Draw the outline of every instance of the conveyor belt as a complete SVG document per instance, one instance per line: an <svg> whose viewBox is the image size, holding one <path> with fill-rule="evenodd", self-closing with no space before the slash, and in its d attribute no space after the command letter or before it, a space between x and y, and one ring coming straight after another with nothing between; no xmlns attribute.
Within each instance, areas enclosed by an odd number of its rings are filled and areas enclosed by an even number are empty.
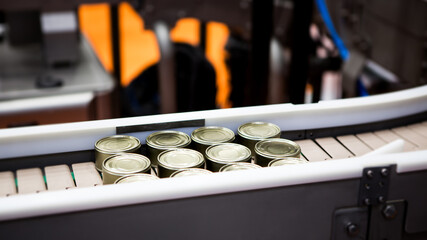
<svg viewBox="0 0 427 240"><path fill-rule="evenodd" d="M302 152L302 157L311 162L322 161L332 159L344 159L363 155L397 139L405 140L404 151L413 151L427 149L427 122L423 122L386 130L382 130L353 135L349 135L333 137L326 137L311 139L297 140L296 142L301 146ZM71 164L71 172L69 166L64 164L44 167L44 169L37 168L21 169L14 172L10 171L0 172L0 197L16 194L37 193L43 191L63 190L76 187L89 187L102 185L102 180L99 174L95 168L93 162Z"/></svg>
<svg viewBox="0 0 427 240"><path fill-rule="evenodd" d="M19 170L14 173L12 171L0 172L0 197L2 197L17 194L36 193L47 190L53 191L54 190L63 190L76 187L88 187L102 185L102 180L93 162L87 162L83 163L71 164L72 172L70 172L70 168L66 165L62 165L48 166L44 168L44 175L42 169L38 168L32 168ZM72 176L72 175L74 175L74 181Z"/></svg>

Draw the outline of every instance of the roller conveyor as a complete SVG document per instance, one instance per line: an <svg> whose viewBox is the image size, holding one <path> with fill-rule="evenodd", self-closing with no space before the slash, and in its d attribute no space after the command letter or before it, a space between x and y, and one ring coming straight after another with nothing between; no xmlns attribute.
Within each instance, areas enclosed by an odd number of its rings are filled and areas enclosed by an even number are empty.
<svg viewBox="0 0 427 240"><path fill-rule="evenodd" d="M155 225L161 222L170 227L170 231L160 233L159 238L185 238L200 239L204 227L191 233L175 232L179 228L194 224L201 218L206 225L221 220L220 227L233 239L259 239L261 235L271 239L299 236L303 239L342 239L336 225L340 209L354 206L371 217L377 207L383 205L362 206L357 203L360 182L365 168L388 166L393 172L394 185L390 186L386 203L403 199L407 204L405 226L402 236L427 233L427 228L416 220L427 219L427 211L420 202L426 200L425 183L421 181L417 188L403 190L408 172L415 172L418 180L426 179L427 159L427 116L427 87L420 87L415 89L359 99L348 99L305 105L294 105L288 104L141 117L1 130L0 135L0 208L0 229L17 229L23 224L41 224L52 223L61 219L75 225L81 225L71 219L78 215L85 216L92 220L112 215L116 217L126 213L150 212L162 211L149 221L132 215L131 219L139 219L150 227L160 231ZM282 137L294 140L302 147L302 154L310 163L303 166L292 166L288 168L272 168L234 173L216 173L212 176L198 177L194 179L162 179L151 183L129 184L125 186L101 186L101 177L94 167L93 145L97 139L116 134L128 134L143 140L152 132L165 129L174 129L188 133L201 126L217 125L227 127L235 131L239 125L251 121L263 121L275 123L282 128ZM404 144L391 150L388 155L368 155L398 139L404 140ZM266 229L254 234L246 217L257 218L264 217L266 222L261 224ZM159 216L164 214L176 217L182 216L189 221L172 226L172 222ZM309 225L316 234L294 226L304 222L321 225ZM12 238L23 237L25 233L9 232L5 235ZM234 231L227 224L231 219L239 222ZM142 233L137 229L124 234L129 237ZM243 197L259 203L238 203ZM235 216L222 216L227 212L237 208ZM45 233L50 238L63 228ZM279 212L288 211L292 216L274 213L275 207ZM244 211L258 206L259 210L244 214ZM290 228L276 223L279 219L289 224ZM112 235L108 228L112 221L101 234ZM216 239L219 235L214 233L204 239ZM202 217L207 214L213 214L211 221ZM375 233L366 231L360 234L367 236ZM312 209L312 204L318 206L324 210ZM290 203L301 215L290 209ZM209 207L203 210L199 208L201 204ZM100 230L102 224L95 224L96 229ZM332 195L346 195L342 197L331 198ZM415 211L413 206L423 207ZM183 212L175 207L187 209ZM289 196L286 201L281 196Z"/></svg>

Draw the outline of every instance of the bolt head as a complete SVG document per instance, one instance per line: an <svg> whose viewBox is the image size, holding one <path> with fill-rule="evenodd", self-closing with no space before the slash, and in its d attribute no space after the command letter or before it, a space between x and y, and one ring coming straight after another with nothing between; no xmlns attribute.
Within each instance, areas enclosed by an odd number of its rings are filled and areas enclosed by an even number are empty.
<svg viewBox="0 0 427 240"><path fill-rule="evenodd" d="M397 214L397 210L395 206L391 204L387 205L386 205L382 212L384 217L387 219L393 219L395 218Z"/></svg>
<svg viewBox="0 0 427 240"><path fill-rule="evenodd" d="M388 176L389 172L388 169L384 168L382 169L381 170L381 175L384 177Z"/></svg>
<svg viewBox="0 0 427 240"><path fill-rule="evenodd" d="M368 170L366 173L367 177L369 178L373 178L374 174L372 170Z"/></svg>
<svg viewBox="0 0 427 240"><path fill-rule="evenodd" d="M363 202L364 202L365 205L370 205L371 204L371 200L369 198L365 198Z"/></svg>
<svg viewBox="0 0 427 240"><path fill-rule="evenodd" d="M353 223L349 223L351 224L348 224L347 228L347 232L349 236L357 236L359 234L360 230L358 225Z"/></svg>

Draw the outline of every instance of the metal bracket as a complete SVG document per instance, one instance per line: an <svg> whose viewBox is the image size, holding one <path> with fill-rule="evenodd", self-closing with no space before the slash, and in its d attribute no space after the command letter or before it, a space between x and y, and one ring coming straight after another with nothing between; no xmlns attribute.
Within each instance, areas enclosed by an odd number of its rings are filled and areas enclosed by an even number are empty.
<svg viewBox="0 0 427 240"><path fill-rule="evenodd" d="M372 207L370 212L369 231L368 239L379 239L396 240L400 240L403 238L404 226L404 221L406 213L406 205L404 200L396 200L392 201L388 201L383 205Z"/></svg>
<svg viewBox="0 0 427 240"><path fill-rule="evenodd" d="M343 240L362 239L366 239L368 231L368 207L355 207L353 208L349 208L337 209L334 213L333 225L332 234L332 240Z"/></svg>
<svg viewBox="0 0 427 240"><path fill-rule="evenodd" d="M385 203L387 200L391 167L387 166L385 167L379 167L365 168L363 171L363 175L361 179L359 191L358 206L368 206L373 205L373 206Z"/></svg>

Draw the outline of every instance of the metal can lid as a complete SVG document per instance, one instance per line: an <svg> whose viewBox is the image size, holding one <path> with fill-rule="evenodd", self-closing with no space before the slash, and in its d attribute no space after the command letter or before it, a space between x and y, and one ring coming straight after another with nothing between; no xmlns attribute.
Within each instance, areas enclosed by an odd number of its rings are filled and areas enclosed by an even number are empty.
<svg viewBox="0 0 427 240"><path fill-rule="evenodd" d="M173 173L172 173L170 177L183 177L188 176L201 175L212 174L212 172L208 170L199 168L189 168L187 169L182 169L177 171Z"/></svg>
<svg viewBox="0 0 427 240"><path fill-rule="evenodd" d="M138 182L154 180L159 179L158 177L150 174L143 173L140 173L136 174L126 175L122 177L121 177L114 182L114 184L118 184L134 182Z"/></svg>
<svg viewBox="0 0 427 240"><path fill-rule="evenodd" d="M290 140L278 138L271 138L273 139L268 139L262 140L256 143L255 146L255 153L261 156L269 158L277 158L290 157L299 156L299 155L301 151L300 146L294 142Z"/></svg>
<svg viewBox="0 0 427 240"><path fill-rule="evenodd" d="M95 149L100 152L105 153L110 153L125 152L134 150L140 147L142 145L141 144L138 138L132 136L124 135L113 135L115 136L111 136L103 138L99 140L95 143Z"/></svg>
<svg viewBox="0 0 427 240"><path fill-rule="evenodd" d="M226 165L220 168L219 172L235 171L244 170L254 169L258 169L262 168L262 167L256 164L252 163L242 162L237 162L239 163L234 163Z"/></svg>
<svg viewBox="0 0 427 240"><path fill-rule="evenodd" d="M150 160L146 157L142 155L133 153L124 153L122 154L114 155L106 159L103 163L103 170L104 170L113 175L120 175L127 174L144 172L148 170L151 166Z"/></svg>
<svg viewBox="0 0 427 240"><path fill-rule="evenodd" d="M291 157L286 157L288 158L276 159L271 161L268 165L268 167L282 166L284 165L301 164L308 163L308 161L304 159Z"/></svg>
<svg viewBox="0 0 427 240"><path fill-rule="evenodd" d="M250 149L245 146L239 144L233 143L223 143L221 144L213 145L207 148L206 151L206 155L208 159L214 162L225 163L245 161L245 160L250 159L251 155L251 153Z"/></svg>
<svg viewBox="0 0 427 240"><path fill-rule="evenodd" d="M210 145L212 144L230 142L234 140L235 136L234 132L233 131L229 129L224 127L210 126L205 126L207 127L201 127L193 131L191 135L191 139L196 142L202 144Z"/></svg>
<svg viewBox="0 0 427 240"><path fill-rule="evenodd" d="M247 138L245 139L257 140L269 138L273 137L277 137L280 134L281 130L277 125L271 123L261 122L250 122L239 126L238 130L238 134L242 137Z"/></svg>
<svg viewBox="0 0 427 240"><path fill-rule="evenodd" d="M178 131L158 131L160 132L155 132L151 134L146 138L146 142L148 146L150 146L154 148L163 149L172 148L183 147L188 146L191 142L191 140L189 136L185 133Z"/></svg>
<svg viewBox="0 0 427 240"><path fill-rule="evenodd" d="M180 149L172 149L161 152L158 156L158 160L159 166L163 167L167 169L177 170L185 168L198 167L204 164L204 159L203 155L199 152L191 149L186 149L182 148Z"/></svg>

